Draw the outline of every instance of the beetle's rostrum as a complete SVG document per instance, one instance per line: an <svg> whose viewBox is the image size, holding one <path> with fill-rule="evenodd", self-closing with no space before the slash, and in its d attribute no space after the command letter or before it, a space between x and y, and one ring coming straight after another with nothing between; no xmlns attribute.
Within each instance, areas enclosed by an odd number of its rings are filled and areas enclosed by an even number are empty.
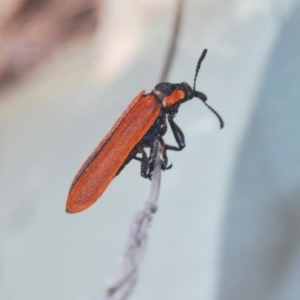
<svg viewBox="0 0 300 300"><path fill-rule="evenodd" d="M153 172L155 160L158 149L156 140L159 141L164 150L163 154L162 169L165 170L169 169L173 166L168 164L167 150L180 151L185 147L185 137L179 126L173 121L181 104L194 98L198 98L216 115L219 120L221 129L225 124L218 113L210 106L206 103L207 99L205 94L195 89L196 79L207 50L205 49L198 61L195 74L193 88L185 82L177 84L167 83L161 83L155 86L154 90L148 94L143 91L137 95L120 117L109 132L99 144L87 159L77 173L71 185L66 206L66 211L72 213L79 212L87 208L95 202L101 196L115 176L119 174L124 167L133 159L137 160L141 162L141 176L150 180ZM167 122L170 124L177 146L166 144L163 138L168 128ZM148 155L144 148L150 148L150 154Z"/></svg>

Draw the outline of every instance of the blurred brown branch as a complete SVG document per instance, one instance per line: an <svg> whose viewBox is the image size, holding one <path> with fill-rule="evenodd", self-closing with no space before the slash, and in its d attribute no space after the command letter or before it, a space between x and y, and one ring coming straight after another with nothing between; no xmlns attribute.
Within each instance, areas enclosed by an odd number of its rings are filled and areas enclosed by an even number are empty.
<svg viewBox="0 0 300 300"><path fill-rule="evenodd" d="M67 44L74 41L91 35L96 29L98 24L100 0L5 0L1 2L0 19L0 89L6 84L25 75L29 71L47 58L51 57L54 52Z"/></svg>

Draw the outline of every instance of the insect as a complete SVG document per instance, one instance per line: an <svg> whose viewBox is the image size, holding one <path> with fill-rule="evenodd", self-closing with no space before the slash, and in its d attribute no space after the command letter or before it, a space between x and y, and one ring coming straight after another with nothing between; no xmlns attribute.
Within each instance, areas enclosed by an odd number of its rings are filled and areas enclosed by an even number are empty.
<svg viewBox="0 0 300 300"><path fill-rule="evenodd" d="M207 98L205 94L195 90L196 80L202 63L208 50L204 49L198 61L194 78L194 84L192 89L187 83L183 82L178 84L166 83L161 83L155 86L152 92L145 94L145 91L140 92L129 105L116 122L112 128L87 159L77 173L71 185L66 206L66 212L73 213L83 211L93 204L103 193L115 176L119 174L124 167L133 159L137 160L141 162L141 176L150 179L153 171L157 150L154 142L158 140L164 149L162 167L163 170L171 169L172 165L168 165L167 150L180 151L185 147L185 138L183 133L174 120L175 117L181 104L194 98L198 98L216 115L219 120L221 129L225 124L218 113L206 103ZM171 127L177 146L168 145L164 142L163 137L167 130L167 121ZM150 153L148 157L145 148L150 148Z"/></svg>

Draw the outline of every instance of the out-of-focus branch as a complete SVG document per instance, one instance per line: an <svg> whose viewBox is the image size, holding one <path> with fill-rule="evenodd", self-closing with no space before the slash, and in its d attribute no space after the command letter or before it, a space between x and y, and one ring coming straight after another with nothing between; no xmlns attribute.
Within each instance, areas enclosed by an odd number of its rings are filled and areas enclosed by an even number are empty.
<svg viewBox="0 0 300 300"><path fill-rule="evenodd" d="M178 0L176 6L174 22L172 36L171 34L171 39L169 45L168 51L166 57L165 62L162 73L160 78L160 82L164 82L167 80L170 69L174 58L178 39L181 22L182 15L183 3L184 0Z"/></svg>
<svg viewBox="0 0 300 300"><path fill-rule="evenodd" d="M66 0L5 0L1 3L0 22L0 88L12 81L23 76L29 71L50 57L53 53L72 41L88 36L96 30L99 16L99 0L76 0L72 1Z"/></svg>

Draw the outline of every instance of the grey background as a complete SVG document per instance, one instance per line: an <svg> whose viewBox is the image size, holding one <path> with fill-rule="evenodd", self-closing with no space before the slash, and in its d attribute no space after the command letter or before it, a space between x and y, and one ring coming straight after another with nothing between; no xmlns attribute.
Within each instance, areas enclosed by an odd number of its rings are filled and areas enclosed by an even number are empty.
<svg viewBox="0 0 300 300"><path fill-rule="evenodd" d="M174 168L163 174L159 206L150 231L149 243L136 290L130 299L299 299L300 258L299 231L299 157L296 150L300 143L298 132L299 124L299 5L292 1L220 1L186 1L178 50L169 79L170 82L192 81L196 62L203 48L209 50L199 76L197 87L208 95L209 102L225 119L225 128L220 132L217 120L199 101L194 100L182 106L176 120L186 135L187 148L180 153L170 153L169 158ZM105 6L106 18L97 38L59 55L54 62L1 93L0 116L0 299L14 300L57 299L100 299L104 282L116 273L131 218L147 198L150 183L139 176L139 164L134 162L127 166L113 182L98 202L85 212L68 216L64 211L69 185L81 164L109 129L134 96L142 89L150 91L157 82L165 56L172 19L172 1L163 5L131 1L125 2L113 1ZM105 44L110 38L119 46L120 53L129 47L136 50L117 71L106 77L102 67L101 76L96 72L97 62L110 61L105 56ZM109 13L117 20L115 31L109 26ZM130 29L122 40L117 33L123 26ZM130 38L136 29L140 31L133 47ZM173 141L169 134L165 140Z"/></svg>

